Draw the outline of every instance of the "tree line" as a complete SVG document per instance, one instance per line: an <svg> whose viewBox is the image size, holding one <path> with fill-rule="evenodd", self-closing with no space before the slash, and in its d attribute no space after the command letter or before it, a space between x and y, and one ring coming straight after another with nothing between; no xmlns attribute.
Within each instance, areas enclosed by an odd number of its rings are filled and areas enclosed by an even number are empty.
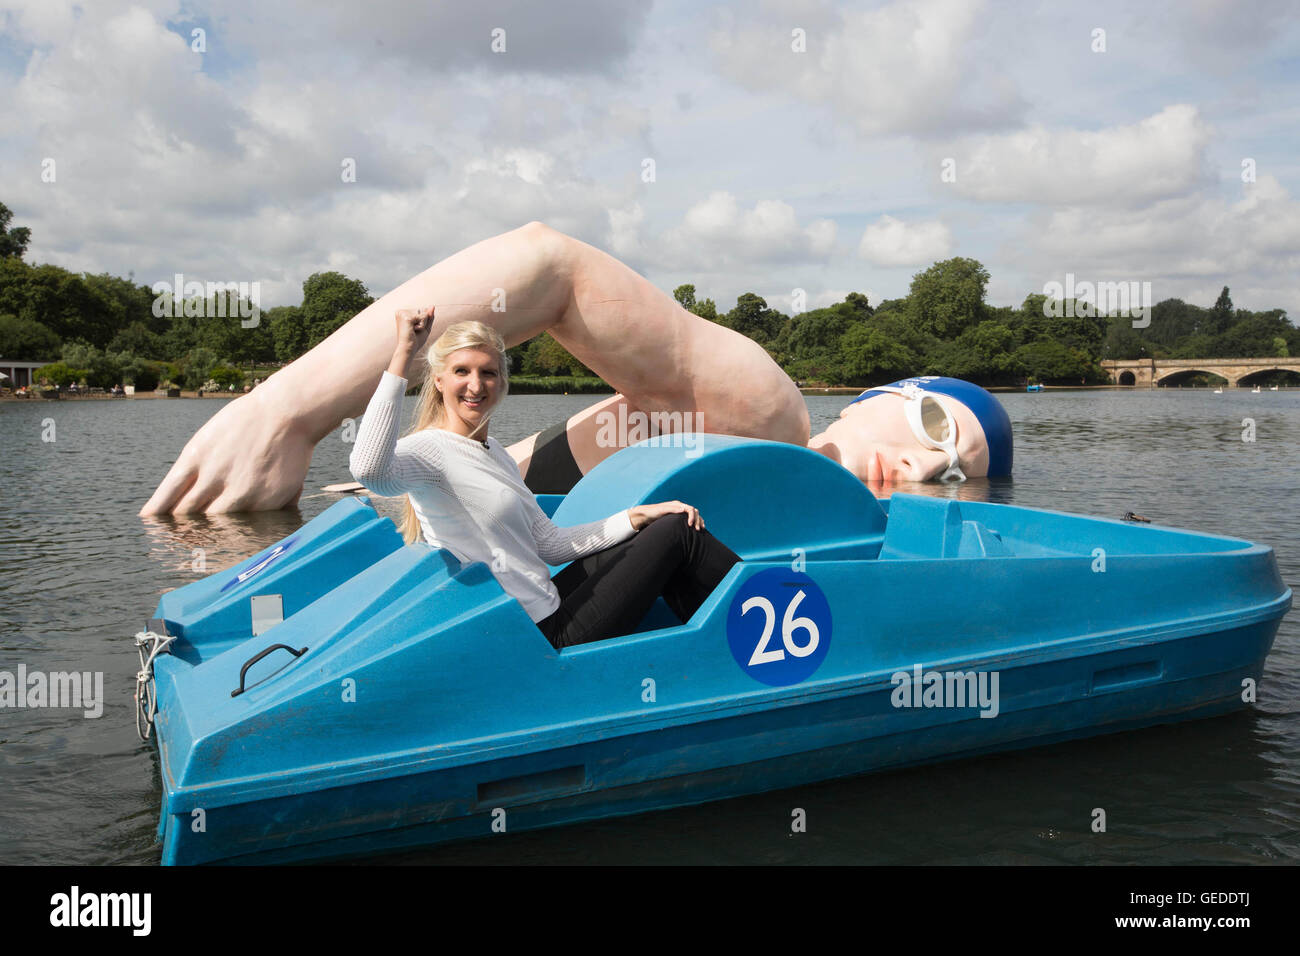
<svg viewBox="0 0 1300 956"><path fill-rule="evenodd" d="M1090 301L1055 301L1040 293L1029 294L1019 307L994 307L985 301L989 272L977 260L958 257L938 262L913 277L908 295L871 306L864 295L851 292L843 302L790 316L769 308L763 298L750 292L740 296L733 310L721 315L711 299L698 300L694 285L679 285L673 296L687 310L757 340L794 380L812 384L864 386L921 374L949 375L989 386L1022 384L1027 381L1051 384L1101 384L1109 380L1099 363L1105 359L1283 357L1300 355L1300 332L1280 308L1261 313L1234 308L1226 285L1211 309L1170 298L1151 306L1147 327L1135 329L1133 315L1100 315Z"/></svg>
<svg viewBox="0 0 1300 956"><path fill-rule="evenodd" d="M1131 317L1098 315L1088 302L1050 303L1044 294L1029 294L1019 307L993 307L985 301L989 272L978 260L958 257L938 262L913 277L907 296L871 305L865 295L853 291L840 303L787 316L755 293L741 294L731 310L720 314L712 298L698 299L694 284L678 285L673 296L685 309L756 340L791 377L806 384L864 386L919 374L951 375L985 385L1102 383L1108 379L1098 363L1104 359L1300 356L1300 332L1280 308L1261 313L1234 308L1226 286L1213 307L1206 308L1169 298L1152 306L1149 327L1134 329ZM120 382L148 391L162 383L197 389L207 383L241 388L253 368L286 363L308 351L374 301L363 282L333 271L315 273L304 282L302 304L263 310L255 327L244 327L234 291L169 303L129 277L84 273L24 261L30 230L10 227L12 212L0 202L0 358L36 361L57 359L39 373L54 383L109 387ZM590 377L594 374L546 333L508 351L512 375Z"/></svg>

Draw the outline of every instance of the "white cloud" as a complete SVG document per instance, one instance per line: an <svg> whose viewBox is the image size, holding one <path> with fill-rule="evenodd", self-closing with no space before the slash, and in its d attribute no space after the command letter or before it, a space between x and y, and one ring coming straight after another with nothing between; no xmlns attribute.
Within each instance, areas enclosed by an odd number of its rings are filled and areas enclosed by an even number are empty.
<svg viewBox="0 0 1300 956"><path fill-rule="evenodd" d="M633 202L629 206L619 209L612 208L607 211L609 244L610 251L617 257L627 259L640 257L643 252L639 231L645 217L644 209L639 202Z"/></svg>
<svg viewBox="0 0 1300 956"><path fill-rule="evenodd" d="M1173 39L1183 47L1183 55L1202 68L1208 67L1216 73L1238 72L1243 57L1257 56L1285 35L1288 15L1295 15L1294 0L1254 0L1247 8L1235 0L1180 0L1174 18L1150 10L1148 24L1154 36Z"/></svg>
<svg viewBox="0 0 1300 956"><path fill-rule="evenodd" d="M1065 271L1148 278L1180 296L1228 283L1244 307L1295 306L1297 152L1294 117L1277 104L1297 101L1289 60L1300 17L1277 12L1246 24L1232 6L1200 0L1185 19L1174 4L1133 8L1117 0L1063 17L1026 17L997 5L937 0L847 10L824 0L766 0L705 19L684 0L603 6L548 7L526 0L431 6L382 0L357 8L316 8L303 0L269 6L257 0L0 0L0 197L34 233L28 260L152 280L180 271L199 279L262 280L266 306L298 301L300 281L319 268L340 268L381 292L475 241L537 218L618 256L665 288L689 281L725 309L733 294L755 290L777 303L801 286L812 308L870 282L886 297L906 294L906 275L958 248L985 263L1013 302ZM1203 77L1191 45L1212 46L1221 35L1239 52L1231 82ZM1229 199L1242 155L1258 158L1261 181ZM1111 47L1103 65L1086 43L1093 22L1107 24ZM508 54L489 54L485 24L498 21L508 30ZM208 53L192 53L187 34L195 23L207 28ZM957 159L958 182L939 183L939 157ZM902 142L890 134L947 138L943 149ZM40 159L57 160L58 183L41 182ZM790 30L805 29L808 53L792 53ZM357 182L340 181L343 158L356 159ZM656 158L657 182L640 180L644 157ZM856 231L839 242L835 221Z"/></svg>
<svg viewBox="0 0 1300 956"><path fill-rule="evenodd" d="M582 171L594 137L612 142L639 135L648 121L640 110L601 98L600 80L587 79L566 97L565 81L546 77L456 78L426 90L413 81L408 63L376 61L361 72L335 47L341 67L314 73L304 67L301 37L225 82L208 75L205 59L162 22L177 17L176 6L94 5L72 14L55 3L10 9L1 21L17 40L31 44L24 73L13 82L0 75L5 141L0 147L2 198L34 232L29 258L76 270L133 272L142 283L178 271L200 279L261 281L267 306L300 300L300 281L318 269L341 268L382 292L473 242L537 219L599 243L608 230L606 208L627 201L619 187L590 181ZM58 180L42 183L39 159L54 158ZM356 182L342 181L342 159L356 160ZM207 41L214 52L230 38L214 26ZM543 122L518 105L524 98L543 109Z"/></svg>
<svg viewBox="0 0 1300 956"><path fill-rule="evenodd" d="M949 228L939 220L925 221L908 224L889 215L882 215L876 222L866 226L857 251L860 257L874 264L884 266L901 266L927 264L947 257L952 246L952 238Z"/></svg>
<svg viewBox="0 0 1300 956"><path fill-rule="evenodd" d="M1153 298L1182 297L1202 305L1211 305L1221 285L1230 285L1239 304L1247 302L1243 294L1256 295L1251 308L1292 307L1300 295L1300 204L1274 177L1263 174L1255 184L1240 184L1240 198L1198 197L1166 200L1144 210L1094 210L1076 207L1056 211L1034 227L1034 256L1044 281L1062 281L1067 270L1088 281L1151 281Z"/></svg>
<svg viewBox="0 0 1300 956"><path fill-rule="evenodd" d="M869 135L894 133L931 134L1004 127L1018 120L1026 105L1010 80L979 42L984 19L983 3L966 0L906 0L868 11L840 10L825 2L764 3L760 13L747 6L728 13L710 43L722 72L748 89L785 94L829 109ZM807 52L792 51L792 29L805 30Z"/></svg>
<svg viewBox="0 0 1300 956"><path fill-rule="evenodd" d="M538 75L617 74L638 41L651 5L638 0L567 0L562 4L544 4L529 0L475 0L471 2L414 3L409 0L368 0L364 3L319 3L312 0L288 0L270 5L261 0L222 0L215 14L216 30L232 45L269 59L289 53L296 61L313 60L319 74L336 65L342 57L398 65L410 85L420 76L453 74L475 69L492 76L516 73Z"/></svg>
<svg viewBox="0 0 1300 956"><path fill-rule="evenodd" d="M1205 151L1211 132L1193 105L1172 105L1134 124L1114 126L1098 130L1052 129L1039 125L1007 134L981 137L953 146L950 153L956 162L956 182L944 185L961 195L984 201L1084 204L1095 203L1119 205L1180 195L1206 183Z"/></svg>
<svg viewBox="0 0 1300 956"><path fill-rule="evenodd" d="M828 219L816 219L804 226L799 223L793 207L779 200L758 200L751 209L743 209L735 197L726 191L717 191L688 209L680 226L669 231L664 240L672 248L689 250L688 257L691 262L744 260L750 262L765 261L805 261L825 258L833 249L837 230L834 222Z"/></svg>
<svg viewBox="0 0 1300 956"><path fill-rule="evenodd" d="M495 151L491 160L475 158L466 165L465 172L467 180L477 173L488 171L495 175L507 177L514 176L524 182L535 185L541 185L544 177L548 177L554 163L554 158L541 151L533 149L508 149ZM468 187L463 187L461 195L468 194Z"/></svg>

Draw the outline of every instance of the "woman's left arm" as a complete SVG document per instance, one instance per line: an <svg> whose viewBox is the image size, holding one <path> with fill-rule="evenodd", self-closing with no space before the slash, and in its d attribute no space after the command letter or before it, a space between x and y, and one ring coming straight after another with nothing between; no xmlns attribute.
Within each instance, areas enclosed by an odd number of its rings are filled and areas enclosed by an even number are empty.
<svg viewBox="0 0 1300 956"><path fill-rule="evenodd" d="M633 536L636 531L628 511L620 511L605 519L570 527L560 527L550 520L536 503L535 499L530 499L534 510L530 527L540 557L549 565L559 565L613 546Z"/></svg>
<svg viewBox="0 0 1300 956"><path fill-rule="evenodd" d="M669 514L685 513L689 525L697 530L704 530L704 524L697 508L676 500L654 504L634 506L626 511L616 513L603 520L570 527L562 527L554 524L533 500L534 514L531 529L540 557L550 565L562 564L615 545L631 537L638 531L659 518Z"/></svg>

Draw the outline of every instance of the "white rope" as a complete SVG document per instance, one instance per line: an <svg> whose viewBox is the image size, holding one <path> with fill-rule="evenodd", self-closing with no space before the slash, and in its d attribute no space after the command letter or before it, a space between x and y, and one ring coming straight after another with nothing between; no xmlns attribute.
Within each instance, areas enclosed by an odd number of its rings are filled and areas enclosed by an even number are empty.
<svg viewBox="0 0 1300 956"><path fill-rule="evenodd" d="M157 708L156 693L153 683L153 662L157 655L166 651L169 645L175 640L175 636L161 635L149 630L143 630L134 636L141 667L137 674L136 701L136 722L137 732L142 741L147 741L151 735ZM147 658L145 652L146 645L150 648Z"/></svg>

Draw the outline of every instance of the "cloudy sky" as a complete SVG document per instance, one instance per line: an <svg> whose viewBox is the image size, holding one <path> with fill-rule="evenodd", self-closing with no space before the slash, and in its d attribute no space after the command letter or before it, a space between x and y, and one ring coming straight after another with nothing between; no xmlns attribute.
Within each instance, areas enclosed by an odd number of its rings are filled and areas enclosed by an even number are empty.
<svg viewBox="0 0 1300 956"><path fill-rule="evenodd" d="M924 0L888 3L523 0L334 3L180 0L0 0L0 197L34 233L27 260L155 282L182 271L189 279L262 282L262 306L298 303L306 276L330 268L363 280L376 296L460 248L536 218L615 254L667 290L687 281L725 310L746 290L787 311L798 287L811 308L863 290L873 303L905 294L912 274L950 255L977 258L991 271L989 302L1013 306L1051 280L1150 281L1155 300L1175 296L1209 306L1226 283L1239 307L1300 309L1300 8L1290 0L1062 3Z"/></svg>

